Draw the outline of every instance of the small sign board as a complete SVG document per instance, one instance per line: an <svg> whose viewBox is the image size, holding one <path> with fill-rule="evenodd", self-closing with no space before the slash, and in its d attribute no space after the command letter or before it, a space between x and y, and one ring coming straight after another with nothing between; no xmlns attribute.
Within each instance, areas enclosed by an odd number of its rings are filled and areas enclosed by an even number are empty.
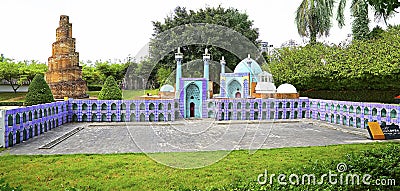
<svg viewBox="0 0 400 191"><path fill-rule="evenodd" d="M382 130L378 122L368 122L367 131L368 129L369 134L371 139L376 140L383 140L385 139L385 135L384 135Z"/></svg>
<svg viewBox="0 0 400 191"><path fill-rule="evenodd" d="M392 139L400 139L400 130L399 126L394 124L388 125L384 125L380 126L378 122L368 122L368 126L367 129L370 135L371 139L375 140Z"/></svg>
<svg viewBox="0 0 400 191"><path fill-rule="evenodd" d="M400 130L399 125L391 124L392 125L381 126L381 128L384 134L386 139L400 139Z"/></svg>

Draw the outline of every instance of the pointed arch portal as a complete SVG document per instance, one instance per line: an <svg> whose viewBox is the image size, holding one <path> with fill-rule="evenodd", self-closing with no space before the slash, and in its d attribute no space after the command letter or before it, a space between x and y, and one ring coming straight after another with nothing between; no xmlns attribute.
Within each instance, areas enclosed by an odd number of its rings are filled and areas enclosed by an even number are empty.
<svg viewBox="0 0 400 191"><path fill-rule="evenodd" d="M200 96L200 90L198 86L194 83L192 83L188 85L185 92L186 94L186 98L185 96L186 102L186 113L185 117L201 117L200 115L200 111L199 111L201 103Z"/></svg>

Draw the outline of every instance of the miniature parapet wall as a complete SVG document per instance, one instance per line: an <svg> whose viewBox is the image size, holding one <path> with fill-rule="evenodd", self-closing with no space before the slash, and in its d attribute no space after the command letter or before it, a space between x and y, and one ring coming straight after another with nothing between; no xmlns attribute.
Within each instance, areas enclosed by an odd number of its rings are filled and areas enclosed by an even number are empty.
<svg viewBox="0 0 400 191"><path fill-rule="evenodd" d="M4 143L3 147L9 147L34 137L34 136L38 136L56 127L68 122L67 120L68 108L68 102L62 101L64 102L56 102L25 107L18 108L5 111L3 128L4 128Z"/></svg>
<svg viewBox="0 0 400 191"><path fill-rule="evenodd" d="M326 121L332 123L344 125L353 127L362 128L366 128L369 122L376 121L382 124L400 124L400 105L375 103L359 102L338 101L330 100L313 99L309 99L310 114L313 119Z"/></svg>
<svg viewBox="0 0 400 191"><path fill-rule="evenodd" d="M4 111L0 111L0 134L1 132L0 145L3 147L9 147L39 135L58 126L72 121L77 122L92 122L96 121L101 122L116 122L120 121L133 122L152 122L173 121L181 117L179 99L157 100L80 100L70 99L70 100L26 107L8 110ZM297 99L208 99L203 102L202 118L214 118L218 120L274 120L308 118L335 124L349 126L357 128L366 128L368 122L376 121L382 124L400 124L400 105L342 101L301 98Z"/></svg>
<svg viewBox="0 0 400 191"><path fill-rule="evenodd" d="M374 103L354 102L316 99L301 98L299 99L214 99L208 100L208 117L220 120L270 120L307 118L324 121L331 123L360 128L367 128L367 122L376 121L382 124L400 124L400 105Z"/></svg>
<svg viewBox="0 0 400 191"><path fill-rule="evenodd" d="M78 100L70 99L69 104L72 108L68 116L70 121L77 122L149 122L172 121L179 117L179 112L174 112L178 110L178 101L173 99L153 100Z"/></svg>

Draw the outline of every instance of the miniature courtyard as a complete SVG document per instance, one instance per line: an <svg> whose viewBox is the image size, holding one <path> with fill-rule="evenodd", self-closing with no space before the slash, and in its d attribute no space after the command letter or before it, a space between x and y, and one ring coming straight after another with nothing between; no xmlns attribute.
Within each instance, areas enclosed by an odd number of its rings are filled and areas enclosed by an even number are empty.
<svg viewBox="0 0 400 191"><path fill-rule="evenodd" d="M292 147L321 146L341 144L364 143L374 142L368 138L368 132L364 129L358 129L342 126L332 125L322 122L314 122L310 120L292 120L284 122L262 121L255 123L248 123L248 121L243 121L223 122L204 119L205 120L190 120L165 123L71 123L58 127L47 132L43 135L29 140L21 144L15 146L3 152L2 154L21 154L25 155L48 154L102 154L125 153L131 153L178 152L210 151L223 150L229 151L234 150L249 150ZM62 136L78 127L84 128L71 136L50 148L41 148L46 144Z"/></svg>

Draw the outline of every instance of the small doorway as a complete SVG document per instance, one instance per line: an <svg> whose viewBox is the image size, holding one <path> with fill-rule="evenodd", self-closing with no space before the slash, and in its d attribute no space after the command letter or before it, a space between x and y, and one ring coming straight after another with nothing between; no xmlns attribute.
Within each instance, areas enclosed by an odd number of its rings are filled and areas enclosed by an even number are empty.
<svg viewBox="0 0 400 191"><path fill-rule="evenodd" d="M190 105L190 117L195 117L195 103L191 102Z"/></svg>
<svg viewBox="0 0 400 191"><path fill-rule="evenodd" d="M242 93L238 92L235 94L235 98L241 98L241 94Z"/></svg>

